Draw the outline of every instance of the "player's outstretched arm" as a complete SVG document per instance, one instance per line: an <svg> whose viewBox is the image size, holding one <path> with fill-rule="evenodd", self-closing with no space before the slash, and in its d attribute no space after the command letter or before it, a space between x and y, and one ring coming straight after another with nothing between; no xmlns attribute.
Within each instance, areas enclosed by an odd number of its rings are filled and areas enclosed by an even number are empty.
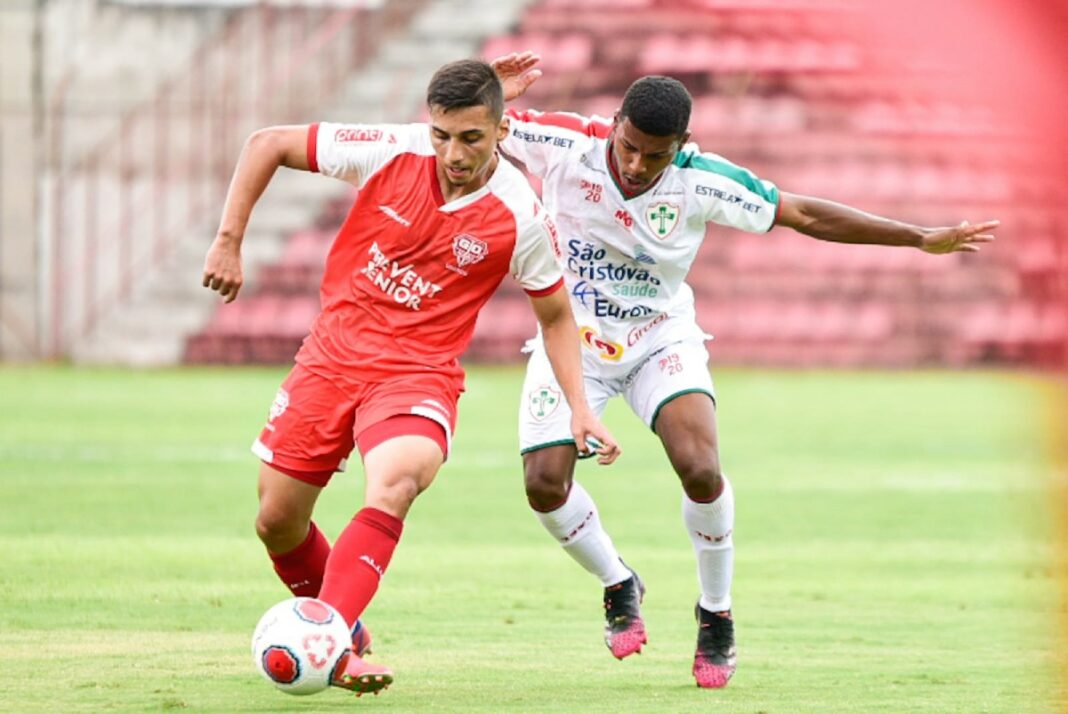
<svg viewBox="0 0 1068 714"><path fill-rule="evenodd" d="M521 53L511 53L491 60L490 64L495 71L503 86L505 102L510 101L522 95L542 74L541 70L535 68L541 57L532 51L526 51Z"/></svg>
<svg viewBox="0 0 1068 714"><path fill-rule="evenodd" d="M236 298L243 283L240 248L251 212L279 166L308 170L307 147L308 126L280 126L259 130L250 136L243 148L230 183L218 231L205 259L202 285L221 294L227 304Z"/></svg>
<svg viewBox="0 0 1068 714"><path fill-rule="evenodd" d="M568 300L566 289L558 289L550 295L530 298L533 308L541 326L546 352L558 382L572 411L571 429L580 454L588 453L590 442L600 443L594 450L598 455L598 462L603 465L611 464L620 454L621 450L614 438L588 406L584 388L577 328Z"/></svg>
<svg viewBox="0 0 1068 714"><path fill-rule="evenodd" d="M811 237L833 242L915 247L929 253L978 252L981 244L994 241L993 231L1000 225L996 220L972 224L966 221L950 227L922 227L870 214L848 206L823 199L782 192L776 224L786 226Z"/></svg>

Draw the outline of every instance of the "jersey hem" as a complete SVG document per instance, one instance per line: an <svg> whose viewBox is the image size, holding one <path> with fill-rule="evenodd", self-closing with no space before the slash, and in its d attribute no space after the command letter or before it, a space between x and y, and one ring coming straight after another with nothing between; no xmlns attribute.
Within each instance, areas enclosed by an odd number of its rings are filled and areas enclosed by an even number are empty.
<svg viewBox="0 0 1068 714"><path fill-rule="evenodd" d="M661 401L655 410L649 425L650 430L655 433L655 427L656 421L662 408L675 399L686 394L693 393L700 393L708 395L712 399L714 406L716 402L715 396L707 390L702 388L690 388L672 394Z"/></svg>
<svg viewBox="0 0 1068 714"><path fill-rule="evenodd" d="M534 290L524 290L531 297L544 297L554 293L564 285L564 280L562 276L553 284L545 288Z"/></svg>
<svg viewBox="0 0 1068 714"><path fill-rule="evenodd" d="M555 446L566 445L575 445L575 439L565 439L563 440L558 440L544 443L524 448L520 450L520 455L524 455L536 451Z"/></svg>

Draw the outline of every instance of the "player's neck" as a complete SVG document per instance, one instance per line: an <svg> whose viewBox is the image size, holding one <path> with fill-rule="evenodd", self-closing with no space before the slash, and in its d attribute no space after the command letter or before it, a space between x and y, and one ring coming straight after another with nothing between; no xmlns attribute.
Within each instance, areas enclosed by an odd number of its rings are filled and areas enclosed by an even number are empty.
<svg viewBox="0 0 1068 714"><path fill-rule="evenodd" d="M466 184L456 185L447 180L443 167L437 164L436 175L444 203L449 203L482 189L489 181L493 175L498 165L499 157L495 154L482 173Z"/></svg>

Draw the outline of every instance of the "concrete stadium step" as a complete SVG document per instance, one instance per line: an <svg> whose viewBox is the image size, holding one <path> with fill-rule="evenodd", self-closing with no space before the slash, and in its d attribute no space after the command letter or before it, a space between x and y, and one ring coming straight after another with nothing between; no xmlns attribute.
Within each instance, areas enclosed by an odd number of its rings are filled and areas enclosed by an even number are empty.
<svg viewBox="0 0 1068 714"><path fill-rule="evenodd" d="M309 119L364 123L413 121L421 115L426 81L442 63L475 55L485 32L501 32L517 19L527 0L506 2L442 0L428 4L412 21L408 28L385 40L378 54L342 88L333 107L310 109ZM146 365L175 363L183 356L186 339L208 324L218 309L219 301L200 286L204 255L212 239L217 215L205 216L202 230L191 230L152 277L151 288L139 293L134 303L114 310L74 351L75 361ZM353 196L352 186L299 172L279 171L253 212L242 250L246 282L242 298L258 294L260 267L278 262L287 241L294 232L321 224L326 208L336 213L335 203ZM254 358L292 354L288 345L257 349L235 343L235 349ZM225 355L225 348L213 343L207 353Z"/></svg>

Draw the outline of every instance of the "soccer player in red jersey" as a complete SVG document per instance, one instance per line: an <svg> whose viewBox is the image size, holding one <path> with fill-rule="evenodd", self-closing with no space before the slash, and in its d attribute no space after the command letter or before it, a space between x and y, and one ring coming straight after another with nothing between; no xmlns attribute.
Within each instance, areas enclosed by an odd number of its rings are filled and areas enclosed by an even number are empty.
<svg viewBox="0 0 1068 714"><path fill-rule="evenodd" d="M429 124L281 126L257 131L248 139L232 178L218 233L206 257L203 284L232 302L242 286L240 246L251 210L279 166L322 173L353 183L361 190L330 251L320 291L322 307L270 409L268 422L252 448L261 461L256 529L280 577L295 595L316 596L335 607L354 628L354 646L337 667L334 684L360 693L377 692L392 683L392 672L361 657L367 646L358 619L374 595L400 537L405 516L417 496L429 486L449 453L464 376L458 358L470 341L478 313L508 272L529 294L557 378L573 412L572 431L577 444L596 439L600 463L609 464L620 454L617 444L586 403L580 363L578 332L563 285L553 223L520 171L498 156L497 145L507 133L501 84L488 63L466 59L441 67L428 86ZM331 546L310 518L320 492L356 446L361 451L366 480L364 505Z"/></svg>

